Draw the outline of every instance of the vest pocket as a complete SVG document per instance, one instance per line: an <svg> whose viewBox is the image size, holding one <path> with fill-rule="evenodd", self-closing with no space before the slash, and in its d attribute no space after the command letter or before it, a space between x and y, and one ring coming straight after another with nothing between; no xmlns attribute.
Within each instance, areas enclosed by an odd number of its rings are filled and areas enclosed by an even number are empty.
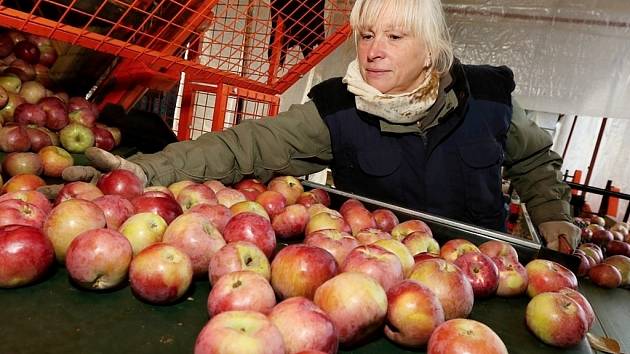
<svg viewBox="0 0 630 354"><path fill-rule="evenodd" d="M393 146L388 148L380 147L381 148L374 147L370 147L358 150L357 153L357 161L360 168L365 174L377 177L382 177L392 175L400 166L402 157L400 149Z"/></svg>

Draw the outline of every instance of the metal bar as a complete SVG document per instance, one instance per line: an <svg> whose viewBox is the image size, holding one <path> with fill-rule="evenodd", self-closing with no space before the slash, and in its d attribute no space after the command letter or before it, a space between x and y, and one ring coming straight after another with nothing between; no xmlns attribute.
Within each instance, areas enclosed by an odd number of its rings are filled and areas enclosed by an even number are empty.
<svg viewBox="0 0 630 354"><path fill-rule="evenodd" d="M570 130L569 135L565 144L565 146L562 155L562 159L564 160L570 143L572 138L572 134L573 134L577 119L578 116L576 114L573 119L572 125Z"/></svg>
<svg viewBox="0 0 630 354"><path fill-rule="evenodd" d="M626 200L630 200L630 194L626 194L619 192L611 191L604 189L590 186L571 182L566 182L571 188L578 189L587 192L617 197Z"/></svg>
<svg viewBox="0 0 630 354"><path fill-rule="evenodd" d="M193 98L194 92L188 80L184 80L184 85L182 94L182 98L180 112L180 117L178 125L178 131L177 136L178 140L182 141L191 139L191 134L190 125L192 121L193 117Z"/></svg>
<svg viewBox="0 0 630 354"><path fill-rule="evenodd" d="M599 213L597 214L602 216L607 214L608 204L609 206L609 200L610 196L608 195L603 195L600 203L600 207L598 212ZM606 184L605 190L610 191L612 191L612 180L608 180Z"/></svg>
<svg viewBox="0 0 630 354"><path fill-rule="evenodd" d="M225 117L227 110L227 104L230 90L230 86L222 83L218 85L215 101L215 105L213 113L213 118L211 131L220 131L224 130L225 122Z"/></svg>
<svg viewBox="0 0 630 354"><path fill-rule="evenodd" d="M591 176L594 168L598 153L603 135L607 121L607 117L604 117L600 126L600 128L597 139L592 156L591 161L588 167L588 170L586 178L584 182L587 186L590 181Z"/></svg>

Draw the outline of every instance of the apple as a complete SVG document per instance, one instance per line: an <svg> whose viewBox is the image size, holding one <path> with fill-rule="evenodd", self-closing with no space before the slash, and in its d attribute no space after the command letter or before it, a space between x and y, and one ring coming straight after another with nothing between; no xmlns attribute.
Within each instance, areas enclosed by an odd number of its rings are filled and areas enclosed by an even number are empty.
<svg viewBox="0 0 630 354"><path fill-rule="evenodd" d="M316 215L320 213L326 213L334 215L338 217L342 217L342 215L337 211L333 209L327 207L322 204L314 204L307 208L309 215L311 218Z"/></svg>
<svg viewBox="0 0 630 354"><path fill-rule="evenodd" d="M385 291L398 282L404 279L403 269L400 261L395 254L381 247L374 245L358 246L350 252L346 258L341 268L341 272L360 272L376 279Z"/></svg>
<svg viewBox="0 0 630 354"><path fill-rule="evenodd" d="M368 228L360 231L352 235L358 240L361 245L368 245L380 240L391 240L392 236L389 233L377 228Z"/></svg>
<svg viewBox="0 0 630 354"><path fill-rule="evenodd" d="M310 300L303 297L292 297L281 302L274 307L269 314L269 318L282 334L286 352L288 354L294 354L308 350L315 350L321 353L336 354L338 347L338 338L334 324L328 315Z"/></svg>
<svg viewBox="0 0 630 354"><path fill-rule="evenodd" d="M70 123L61 129L59 133L61 145L70 152L75 153L83 153L88 148L94 146L94 135L89 127L78 123Z"/></svg>
<svg viewBox="0 0 630 354"><path fill-rule="evenodd" d="M110 151L116 146L116 142L111 132L107 129L96 126L92 126L91 129L94 135L95 142L94 145L98 148L108 151ZM71 121L73 118L73 111L69 116Z"/></svg>
<svg viewBox="0 0 630 354"><path fill-rule="evenodd" d="M30 140L27 132L24 126L18 125L9 125L7 126L0 127L0 150L7 152L24 152L29 151L30 147Z"/></svg>
<svg viewBox="0 0 630 354"><path fill-rule="evenodd" d="M425 232L417 231L411 233L404 238L402 242L409 250L413 256L418 254L427 252L439 256L440 254L440 246L438 242L430 235Z"/></svg>
<svg viewBox="0 0 630 354"><path fill-rule="evenodd" d="M621 286L622 277L620 272L617 268L612 265L605 263L600 263L590 268L588 275L592 282L597 285L601 287L608 288L615 288Z"/></svg>
<svg viewBox="0 0 630 354"><path fill-rule="evenodd" d="M248 212L244 212L237 215L233 216L225 227L223 234L225 241L229 243L237 241L249 241L253 243L263 251L267 258L271 258L276 246L276 238L271 223L260 215Z"/></svg>
<svg viewBox="0 0 630 354"><path fill-rule="evenodd" d="M304 241L305 244L322 248L329 252L335 259L339 267L342 265L351 250L359 246L359 242L348 233L332 229L320 230L307 235Z"/></svg>
<svg viewBox="0 0 630 354"><path fill-rule="evenodd" d="M228 273L220 277L213 285L207 300L207 307L210 317L214 317L220 313L228 311L256 311L267 315L276 304L276 300L274 292L268 281L261 275L255 272L245 270Z"/></svg>
<svg viewBox="0 0 630 354"><path fill-rule="evenodd" d="M213 254L223 247L226 243L221 234L213 225L211 221L202 214L193 212L189 212L179 216L169 224L164 232L162 239L163 242L174 246L185 252L191 260L193 269L193 275L196 277L206 276L208 271L209 262Z"/></svg>
<svg viewBox="0 0 630 354"><path fill-rule="evenodd" d="M606 253L608 256L619 255L623 255L629 257L630 257L630 244L626 243L626 242L615 240L611 240L606 246Z"/></svg>
<svg viewBox="0 0 630 354"><path fill-rule="evenodd" d="M507 354L508 350L499 336L488 326L478 321L467 319L453 319L445 322L436 328L429 340L427 347L427 354L445 354L456 353L479 354Z"/></svg>
<svg viewBox="0 0 630 354"><path fill-rule="evenodd" d="M365 208L365 206L362 202L358 200L353 198L348 198L350 199L345 200L339 208L339 212L343 215L347 210L357 207L361 208Z"/></svg>
<svg viewBox="0 0 630 354"><path fill-rule="evenodd" d="M222 234L225 227L231 218L232 214L230 209L224 206L219 204L215 205L202 204L198 204L187 210L187 212L194 212L199 213L203 215L208 218L221 234Z"/></svg>
<svg viewBox="0 0 630 354"><path fill-rule="evenodd" d="M528 278L528 283L527 294L531 297L544 292L556 291L561 288L566 287L576 289L578 284L575 274L565 267L555 262L541 259L534 259L527 264L526 267Z"/></svg>
<svg viewBox="0 0 630 354"><path fill-rule="evenodd" d="M162 194L150 195L153 196L162 196L169 197L175 199L174 195L168 187L160 185L154 185L152 186L148 186L144 187L142 195L149 195L151 191L152 192L159 192Z"/></svg>
<svg viewBox="0 0 630 354"><path fill-rule="evenodd" d="M386 239L384 240L379 240L373 243L373 244L391 252L396 255L401 263L403 269L403 273L405 276L408 275L411 269L415 263L414 259L410 251L406 247L406 246L399 241L391 239Z"/></svg>
<svg viewBox="0 0 630 354"><path fill-rule="evenodd" d="M95 185L87 182L79 181L75 181L66 184L60 189L55 200L54 204L57 205L67 200L74 199L81 199L91 201L103 196L103 192Z"/></svg>
<svg viewBox="0 0 630 354"><path fill-rule="evenodd" d="M162 243L156 243L144 249L133 257L130 265L129 274L129 278L132 291L140 299L153 304L166 304L175 302L183 296L188 289L191 283L193 274L191 261L185 253L173 246Z"/></svg>
<svg viewBox="0 0 630 354"><path fill-rule="evenodd" d="M26 101L20 96L18 94L21 88L22 80L16 75L12 73L8 73L4 70L0 78L0 85L9 95L13 94L21 100L17 105L14 105L13 110L21 103ZM5 104L8 105L8 103Z"/></svg>
<svg viewBox="0 0 630 354"><path fill-rule="evenodd" d="M256 179L244 179L231 186L235 189L241 192L248 200L252 201L256 200L257 196L263 192L267 190L266 186L260 181Z"/></svg>
<svg viewBox="0 0 630 354"><path fill-rule="evenodd" d="M211 256L208 266L208 272L210 283L215 284L220 277L231 272L242 271L252 271L259 274L269 281L271 278L271 267L269 261L262 251L253 243L246 241L237 241L225 245Z"/></svg>
<svg viewBox="0 0 630 354"><path fill-rule="evenodd" d="M605 225L605 219L602 217L597 215L593 215L590 220L591 224L599 225L600 226L604 227Z"/></svg>
<svg viewBox="0 0 630 354"><path fill-rule="evenodd" d="M408 347L423 347L428 341L431 335L436 328L444 322L444 312L439 300L433 292L426 286L414 280L403 280L390 288L387 292L388 306L387 319L384 331L385 335L391 340L396 343Z"/></svg>
<svg viewBox="0 0 630 354"><path fill-rule="evenodd" d="M21 191L11 192L0 195L0 202L7 200L15 199L23 201L34 205L43 211L47 216L52 208L52 204L46 197L44 194L38 191L34 190L35 191Z"/></svg>
<svg viewBox="0 0 630 354"><path fill-rule="evenodd" d="M602 247L604 246L614 239L614 237L612 233L608 230L603 229L601 230L597 230L593 232L592 238L592 242Z"/></svg>
<svg viewBox="0 0 630 354"><path fill-rule="evenodd" d="M0 202L0 226L11 225L11 224L18 225L30 226L38 228L42 227L47 216L43 210L36 206L27 202L17 199L8 199Z"/></svg>
<svg viewBox="0 0 630 354"><path fill-rule="evenodd" d="M247 212L254 213L263 217L269 221L271 220L269 216L263 206L254 201L246 200L244 201L238 202L234 204L230 207L230 212L231 210L233 216L238 215L236 214Z"/></svg>
<svg viewBox="0 0 630 354"><path fill-rule="evenodd" d="M454 263L460 268L472 286L474 295L477 298L485 298L495 294L499 284L499 272L497 266L491 258L482 253L471 253L469 252L462 255L456 259Z"/></svg>
<svg viewBox="0 0 630 354"><path fill-rule="evenodd" d="M197 184L197 183L191 180L182 180L170 184L166 187L172 192L174 198L177 198L177 196L182 189L188 186L192 185Z"/></svg>
<svg viewBox="0 0 630 354"><path fill-rule="evenodd" d="M338 334L340 344L350 346L368 338L383 325L387 312L387 295L379 283L371 277L359 272L347 272L341 273L322 284L316 291L314 297L314 303L325 312L326 312L334 324Z"/></svg>
<svg viewBox="0 0 630 354"><path fill-rule="evenodd" d="M498 287L496 293L498 296L507 297L518 296L526 292L528 284L528 278L526 269L522 264L508 256L500 256L492 258L498 269L499 273Z"/></svg>
<svg viewBox="0 0 630 354"><path fill-rule="evenodd" d="M17 123L22 126L32 124L32 125L43 126L46 121L46 114L40 106L32 103L25 102L16 107L13 116L13 120Z"/></svg>
<svg viewBox="0 0 630 354"><path fill-rule="evenodd" d="M81 108L76 110L69 109L68 118L70 123L77 123L85 126L90 128L94 128L95 120L96 122L97 117L94 113L90 108ZM105 130L104 128L96 127L96 128L104 130L110 135L109 131ZM114 140L111 135L111 142L113 147Z"/></svg>
<svg viewBox="0 0 630 354"><path fill-rule="evenodd" d="M575 253L573 254L579 258L580 258L580 263L577 270L575 274L579 277L583 277L587 275L589 270L590 270L591 264L591 260L594 264L594 259L593 261L591 257L587 256L584 252L581 253Z"/></svg>
<svg viewBox="0 0 630 354"><path fill-rule="evenodd" d="M568 296L558 292L545 292L537 295L532 298L528 304L526 310L526 325L531 330L534 335L545 343L557 347L566 348L574 346L581 342L587 333L588 327L586 317L580 305L574 300Z"/></svg>
<svg viewBox="0 0 630 354"><path fill-rule="evenodd" d="M243 193L237 190L232 188L226 187L216 192L216 195L218 203L225 206L229 208L235 204L241 202L248 200Z"/></svg>
<svg viewBox="0 0 630 354"><path fill-rule="evenodd" d="M433 236L432 232L428 225L424 222L420 220L415 219L411 219L398 224L391 231L392 237L397 240L403 240L405 237L414 232L423 232Z"/></svg>
<svg viewBox="0 0 630 354"><path fill-rule="evenodd" d="M591 242L593 232L591 229L587 228L582 228L581 231L581 242L584 243Z"/></svg>
<svg viewBox="0 0 630 354"><path fill-rule="evenodd" d="M444 310L445 320L456 318L464 318L468 316L472 310L474 301L474 293L471 285L462 272L457 266L450 262L436 258L434 259L426 259L415 264L407 278L417 281L430 288L437 296Z"/></svg>
<svg viewBox="0 0 630 354"><path fill-rule="evenodd" d="M268 183L267 188L269 190L277 191L285 196L288 205L295 204L298 198L304 190L302 185L300 181L296 178L292 176L279 176L274 178Z"/></svg>
<svg viewBox="0 0 630 354"><path fill-rule="evenodd" d="M44 233L51 241L55 250L55 254L57 259L60 263L64 263L67 249L74 238L78 235L89 230L102 228L106 227L106 219L101 209L94 203L90 201L81 199L70 199L57 204L51 211L43 226Z"/></svg>
<svg viewBox="0 0 630 354"><path fill-rule="evenodd" d="M329 194L326 190L319 188L315 188L309 191L314 194L319 203L327 207L329 207L331 203L330 195Z"/></svg>
<svg viewBox="0 0 630 354"><path fill-rule="evenodd" d="M128 219L123 222L118 231L122 233L130 242L132 247L134 256L138 255L142 250L153 244L160 242L167 227L167 224L161 216L155 213L149 212L140 212L130 216Z"/></svg>
<svg viewBox="0 0 630 354"><path fill-rule="evenodd" d="M432 259L439 258L441 259L438 254L436 254L428 252L422 252L413 256L414 260L414 265L423 260L428 259Z"/></svg>
<svg viewBox="0 0 630 354"><path fill-rule="evenodd" d="M258 203L263 207L268 215L272 217L281 212L286 206L286 199L283 195L278 192L274 191L264 191L257 196L255 200Z"/></svg>
<svg viewBox="0 0 630 354"><path fill-rule="evenodd" d="M40 52L36 45L27 40L23 40L15 44L13 51L16 57L25 61L30 64L35 64L39 62Z"/></svg>
<svg viewBox="0 0 630 354"><path fill-rule="evenodd" d="M217 180L207 180L203 182L203 184L211 188L215 193L215 194L220 190L226 188L226 187L221 181Z"/></svg>
<svg viewBox="0 0 630 354"><path fill-rule="evenodd" d="M29 174L38 175L42 173L43 169L42 162L38 154L31 152L12 152L7 154L2 162L2 171L10 176L14 176L20 174Z"/></svg>
<svg viewBox="0 0 630 354"><path fill-rule="evenodd" d="M302 237L309 220L309 216L306 206L299 204L288 205L284 210L272 217L272 227L277 237L281 239L292 239Z"/></svg>
<svg viewBox="0 0 630 354"><path fill-rule="evenodd" d="M131 202L134 207L136 213L151 212L158 215L168 224L172 222L176 217L182 214L181 206L178 204L174 198L168 197L146 196L142 195L132 199Z"/></svg>
<svg viewBox="0 0 630 354"><path fill-rule="evenodd" d="M508 257L514 261L518 261L518 255L516 250L513 246L506 242L497 240L490 240L483 243L478 247L481 252L491 258L500 257Z"/></svg>
<svg viewBox="0 0 630 354"><path fill-rule="evenodd" d="M54 260L54 249L49 239L45 237L41 230L35 227L18 225L9 225L0 227L0 288L13 288L18 287L36 282L44 276L50 268Z"/></svg>
<svg viewBox="0 0 630 354"><path fill-rule="evenodd" d="M481 253L478 247L471 242L467 240L463 239L451 239L442 245L440 249L440 257L448 261L454 262L457 258L466 253Z"/></svg>
<svg viewBox="0 0 630 354"><path fill-rule="evenodd" d="M180 205L184 212L194 206L200 204L216 205L218 203L214 191L207 186L203 184L192 184L181 189L178 194L176 200Z"/></svg>
<svg viewBox="0 0 630 354"><path fill-rule="evenodd" d="M119 195L130 200L141 195L143 191L144 187L143 183L138 176L129 170L121 169L115 169L101 176L97 183L97 187L106 195Z"/></svg>
<svg viewBox="0 0 630 354"><path fill-rule="evenodd" d="M390 209L384 209L376 209L372 211L372 215L376 223L376 227L386 232L390 233L395 226L399 224L398 218Z"/></svg>
<svg viewBox="0 0 630 354"><path fill-rule="evenodd" d="M622 277L622 280L620 286L623 287L630 287L630 258L626 256L620 255L612 255L614 256L607 257L604 261L604 263L609 264L613 266L618 269Z"/></svg>
<svg viewBox="0 0 630 354"><path fill-rule="evenodd" d="M27 126L26 129L30 142L30 146L31 146L30 150L34 152L38 152L44 147L53 145L53 141L50 134L45 130L46 128L41 127L37 127Z"/></svg>
<svg viewBox="0 0 630 354"><path fill-rule="evenodd" d="M23 97L26 103L34 105L41 99L46 96L46 89L40 82L34 81L27 81L22 83L19 94ZM45 112L40 108L36 106L41 113L41 117L38 123L32 123L38 125L43 126L45 122Z"/></svg>
<svg viewBox="0 0 630 354"><path fill-rule="evenodd" d="M37 103L46 113L46 127L54 131L58 131L67 126L69 122L68 118L68 114L65 103L60 99L56 97L44 97Z"/></svg>
<svg viewBox="0 0 630 354"><path fill-rule="evenodd" d="M352 234L356 236L360 232L367 229L372 229L382 231L376 228L376 223L370 211L365 208L361 207L355 207L353 208L349 208L342 212L343 219L347 222L351 229Z"/></svg>
<svg viewBox="0 0 630 354"><path fill-rule="evenodd" d="M313 246L298 244L287 246L278 252L271 263L271 284L279 298L284 299L295 296L299 296L312 299L317 288L338 273L338 267L334 258L329 252L321 248Z"/></svg>
<svg viewBox="0 0 630 354"><path fill-rule="evenodd" d="M310 191L303 191L296 201L296 204L300 204L306 207L307 208L315 204L320 204L320 202L317 195L313 193Z"/></svg>
<svg viewBox="0 0 630 354"><path fill-rule="evenodd" d="M593 243L583 243L578 246L578 249L583 251L586 255L592 257L595 261L596 263L600 263L603 259L603 253L601 248L597 245Z"/></svg>
<svg viewBox="0 0 630 354"><path fill-rule="evenodd" d="M103 195L93 200L93 202L99 206L103 212L105 216L108 229L118 230L122 223L135 213L135 210L130 201L119 195Z"/></svg>
<svg viewBox="0 0 630 354"><path fill-rule="evenodd" d="M47 146L40 149L38 153L42 163L43 173L45 176L54 177L61 177L62 171L66 168L74 165L74 160L71 154L64 149L56 146Z"/></svg>
<svg viewBox="0 0 630 354"><path fill-rule="evenodd" d="M220 314L212 318L202 329L197 338L195 343L194 354L242 353L255 354L285 354L285 350L282 335L278 329L264 314L253 311L228 311Z"/></svg>
<svg viewBox="0 0 630 354"><path fill-rule="evenodd" d="M0 108L0 123L12 122L14 118L15 111L18 106L25 102L23 98L19 95L10 91L7 87L5 87L8 97L7 102L1 110ZM0 87L2 84L2 77L0 77ZM17 77L16 79L19 85L20 80Z"/></svg>
<svg viewBox="0 0 630 354"><path fill-rule="evenodd" d="M587 332L591 329L595 319L595 313L587 299L578 291L570 288L563 288L558 290L558 293L564 294L577 302L584 312L587 325Z"/></svg>
<svg viewBox="0 0 630 354"><path fill-rule="evenodd" d="M305 229L305 235L308 235L312 233L320 230L333 229L345 232L351 232L350 227L342 217L332 213L322 212L311 216L307 225Z"/></svg>
<svg viewBox="0 0 630 354"><path fill-rule="evenodd" d="M43 179L38 176L31 174L20 174L12 177L7 181L3 184L1 194L13 192L36 190L41 187L47 184Z"/></svg>
<svg viewBox="0 0 630 354"><path fill-rule="evenodd" d="M132 256L132 249L128 240L118 232L114 230L101 228L89 230L80 234L71 242L66 254L66 266L69 276L75 284L87 289L109 289L120 285L126 278Z"/></svg>

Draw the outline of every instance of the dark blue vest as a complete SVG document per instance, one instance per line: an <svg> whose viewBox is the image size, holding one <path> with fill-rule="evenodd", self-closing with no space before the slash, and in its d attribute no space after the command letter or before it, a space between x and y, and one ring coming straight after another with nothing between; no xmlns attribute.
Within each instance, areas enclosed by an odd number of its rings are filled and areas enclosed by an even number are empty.
<svg viewBox="0 0 630 354"><path fill-rule="evenodd" d="M501 190L501 173L506 137L512 115L511 96L514 85L512 71L506 67L465 66L456 62L451 71L453 82L447 90L455 90L459 105L424 135L412 133L398 134L380 132L379 118L357 110L353 96L339 78L328 80L314 87L309 94L329 129L334 157L331 167L335 184L338 189L390 203L497 230L503 230L505 214Z"/></svg>

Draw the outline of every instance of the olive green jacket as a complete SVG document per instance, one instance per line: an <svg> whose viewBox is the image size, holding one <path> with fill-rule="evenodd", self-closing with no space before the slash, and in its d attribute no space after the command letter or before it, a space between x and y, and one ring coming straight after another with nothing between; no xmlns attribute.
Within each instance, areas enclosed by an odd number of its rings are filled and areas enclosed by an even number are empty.
<svg viewBox="0 0 630 354"><path fill-rule="evenodd" d="M276 117L257 120L246 120L234 127L221 132L207 133L192 141L177 142L169 145L160 153L135 155L129 160L140 165L146 173L150 185L167 185L176 181L187 179L198 181L216 179L228 184L234 183L246 176L254 176L264 181L271 179L274 175L288 175L301 176L322 170L333 157L328 129L312 101L302 104L292 105L288 111L281 113ZM524 111L515 103L513 116L508 134L504 167L504 176L512 181L523 202L527 203L530 214L535 224L553 220L571 220L569 206L570 189L561 179L561 157L550 149L552 142L551 136L526 117Z"/></svg>

